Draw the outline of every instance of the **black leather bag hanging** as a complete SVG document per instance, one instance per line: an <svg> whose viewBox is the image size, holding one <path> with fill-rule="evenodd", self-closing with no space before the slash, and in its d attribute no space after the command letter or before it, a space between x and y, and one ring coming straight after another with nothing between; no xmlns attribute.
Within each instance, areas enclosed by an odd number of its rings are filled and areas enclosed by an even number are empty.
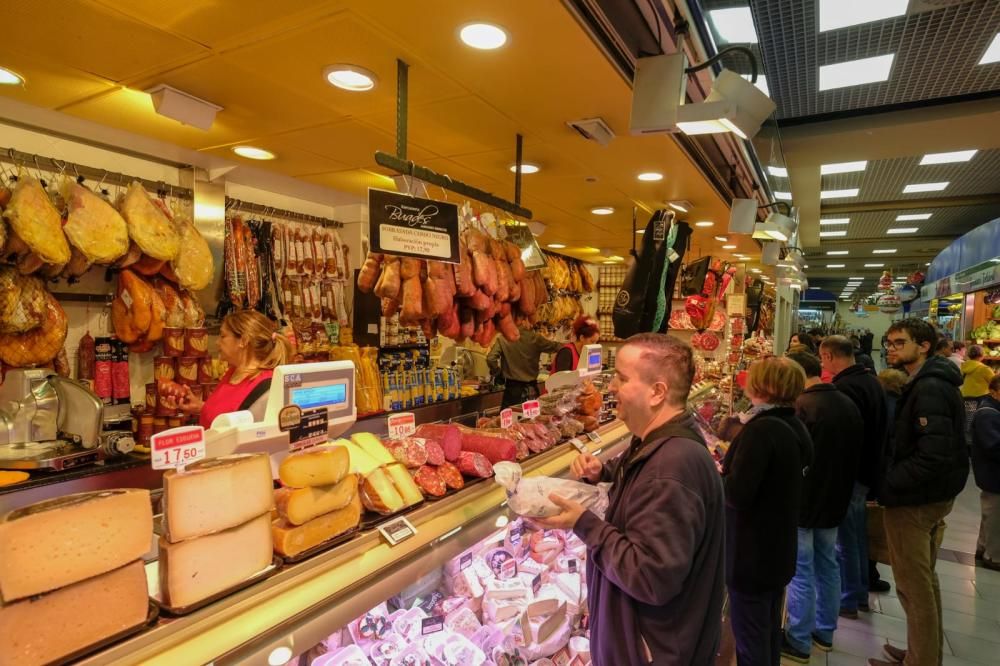
<svg viewBox="0 0 1000 666"><path fill-rule="evenodd" d="M617 295L612 313L612 318L615 337L625 339L645 330L642 326L647 307L647 295L651 293L655 294L655 288L651 280L656 265L658 252L665 245L666 233L662 232L667 215L665 211L657 210L646 225L639 251L633 250L633 260L626 273L622 286ZM661 233L656 233L658 225Z"/></svg>

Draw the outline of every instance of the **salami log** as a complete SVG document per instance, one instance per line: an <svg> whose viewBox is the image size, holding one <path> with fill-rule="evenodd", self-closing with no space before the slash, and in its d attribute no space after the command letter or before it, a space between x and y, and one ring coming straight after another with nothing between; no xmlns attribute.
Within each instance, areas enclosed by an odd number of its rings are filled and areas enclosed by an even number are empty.
<svg viewBox="0 0 1000 666"><path fill-rule="evenodd" d="M445 495L447 491L447 486L435 467L430 465L424 465L415 471L413 476L416 483L421 490L426 495L437 497Z"/></svg>
<svg viewBox="0 0 1000 666"><path fill-rule="evenodd" d="M445 460L452 462L457 460L462 449L462 435L457 426L452 424L422 424L416 428L415 437L426 439L438 444L442 450Z"/></svg>
<svg viewBox="0 0 1000 666"><path fill-rule="evenodd" d="M446 463L444 452L442 448L438 443L431 439L418 439L425 452L427 463L433 465L441 465Z"/></svg>
<svg viewBox="0 0 1000 666"><path fill-rule="evenodd" d="M516 443L511 439L504 437L496 437L481 434L473 430L463 430L461 437L462 450L482 454L493 464L504 460L514 462L517 458L517 450Z"/></svg>
<svg viewBox="0 0 1000 666"><path fill-rule="evenodd" d="M421 441L409 438L405 438L398 440L390 440L383 442L385 446L395 459L408 468L415 469L427 464L428 462L428 457L426 449Z"/></svg>
<svg viewBox="0 0 1000 666"><path fill-rule="evenodd" d="M445 462L436 468L439 475L449 489L459 490L464 487L464 480L460 471L456 466L451 463Z"/></svg>
<svg viewBox="0 0 1000 666"><path fill-rule="evenodd" d="M468 451L461 451L456 462L457 467L464 475L475 478L486 478L493 475L493 468L487 457L479 453Z"/></svg>

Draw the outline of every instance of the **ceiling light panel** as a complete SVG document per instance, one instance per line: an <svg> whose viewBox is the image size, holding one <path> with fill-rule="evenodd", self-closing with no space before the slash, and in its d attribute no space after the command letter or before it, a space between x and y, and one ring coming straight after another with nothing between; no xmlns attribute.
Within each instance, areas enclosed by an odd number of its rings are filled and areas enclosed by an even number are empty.
<svg viewBox="0 0 1000 666"><path fill-rule="evenodd" d="M994 37L986 51L978 63L979 65L983 65L1000 62L1000 33L997 33Z"/></svg>
<svg viewBox="0 0 1000 666"><path fill-rule="evenodd" d="M904 186L903 190L903 194L941 191L945 189L949 186L950 182L934 182L932 183L915 183Z"/></svg>
<svg viewBox="0 0 1000 666"><path fill-rule="evenodd" d="M847 232L843 230L837 231L821 231L819 234L820 237L845 237L847 234Z"/></svg>
<svg viewBox="0 0 1000 666"><path fill-rule="evenodd" d="M908 0L819 0L819 31L823 32L851 26L883 20L905 14L907 8Z"/></svg>
<svg viewBox="0 0 1000 666"><path fill-rule="evenodd" d="M781 167L772 166L768 166L767 169L772 176L785 178L788 177L788 173L787 168Z"/></svg>
<svg viewBox="0 0 1000 666"><path fill-rule="evenodd" d="M541 169L538 165L531 163L525 163L527 162L521 164L520 171L522 175L532 174L536 173ZM511 173L515 173L518 171L516 163L515 165L511 165L509 169Z"/></svg>
<svg viewBox="0 0 1000 666"><path fill-rule="evenodd" d="M659 181L663 179L663 174L658 172L644 172L637 175L637 179L641 181L650 182L654 182Z"/></svg>
<svg viewBox="0 0 1000 666"><path fill-rule="evenodd" d="M22 84L24 80L22 76L6 68L0 67L0 85L18 85Z"/></svg>
<svg viewBox="0 0 1000 666"><path fill-rule="evenodd" d="M364 92L374 88L378 80L376 75L370 70L353 64L335 64L327 67L324 71L324 75L328 83L338 88L351 92Z"/></svg>
<svg viewBox="0 0 1000 666"><path fill-rule="evenodd" d="M888 80L894 58L894 53L885 55L826 65L819 67L819 90L822 91L852 86L881 82Z"/></svg>
<svg viewBox="0 0 1000 666"><path fill-rule="evenodd" d="M829 226L846 225L850 223L850 218L830 218L826 219L820 219L820 226Z"/></svg>
<svg viewBox="0 0 1000 666"><path fill-rule="evenodd" d="M846 264L827 264L826 267L829 268L844 268Z"/></svg>
<svg viewBox="0 0 1000 666"><path fill-rule="evenodd" d="M882 268L884 267L884 263L865 263L864 266L866 268Z"/></svg>
<svg viewBox="0 0 1000 666"><path fill-rule="evenodd" d="M695 226L700 227L710 227L714 226L714 222L710 221L697 221L699 222L695 222Z"/></svg>
<svg viewBox="0 0 1000 666"><path fill-rule="evenodd" d="M459 35L462 42L471 47L481 50L493 50L501 47L507 42L508 38L506 31L498 26L486 23L472 23L464 26L460 29Z"/></svg>
<svg viewBox="0 0 1000 666"><path fill-rule="evenodd" d="M927 154L923 156L919 164L922 165L929 165L950 163L965 162L969 161L978 152L976 149L968 150L938 153Z"/></svg>
<svg viewBox="0 0 1000 666"><path fill-rule="evenodd" d="M829 255L841 255L841 256L850 254L849 253L849 251L845 250L839 250L835 251L827 251L826 254Z"/></svg>
<svg viewBox="0 0 1000 666"><path fill-rule="evenodd" d="M830 175L846 173L859 172L864 171L867 166L867 161L855 161L853 162L848 162L828 164L821 165L821 175Z"/></svg>
<svg viewBox="0 0 1000 666"><path fill-rule="evenodd" d="M922 213L918 214L905 214L897 215L895 219L897 221L912 221L925 220L929 219L932 215L932 213Z"/></svg>
<svg viewBox="0 0 1000 666"><path fill-rule="evenodd" d="M590 213L597 215L610 215L614 213L614 208L610 207L596 207L591 209Z"/></svg>
<svg viewBox="0 0 1000 666"><path fill-rule="evenodd" d="M900 227L896 228L891 228L887 230L886 234L903 234L916 233L919 229L916 227Z"/></svg>
<svg viewBox="0 0 1000 666"><path fill-rule="evenodd" d="M858 196L859 192L859 188L847 188L849 189L827 190L822 190L820 193L820 199L846 198Z"/></svg>
<svg viewBox="0 0 1000 666"><path fill-rule="evenodd" d="M873 254L893 254L897 252L897 249L893 248L891 249L877 249L872 251Z"/></svg>
<svg viewBox="0 0 1000 666"><path fill-rule="evenodd" d="M747 6L713 10L708 12L710 20L719 36L721 41L732 44L758 43L758 38L755 30L750 8Z"/></svg>

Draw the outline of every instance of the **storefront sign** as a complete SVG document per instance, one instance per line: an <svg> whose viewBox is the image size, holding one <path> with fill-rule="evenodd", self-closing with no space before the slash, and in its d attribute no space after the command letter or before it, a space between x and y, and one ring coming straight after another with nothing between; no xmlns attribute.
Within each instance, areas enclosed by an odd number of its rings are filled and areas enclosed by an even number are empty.
<svg viewBox="0 0 1000 666"><path fill-rule="evenodd" d="M415 414L408 412L402 412L390 415L387 419L388 435L390 439L401 439L412 435L415 431Z"/></svg>
<svg viewBox="0 0 1000 666"><path fill-rule="evenodd" d="M505 408L500 413L500 424L501 428L506 429L511 427L514 423L514 419L513 410L509 408Z"/></svg>
<svg viewBox="0 0 1000 666"><path fill-rule="evenodd" d="M506 239L518 247L521 251L521 258L527 270L532 270L544 268L547 264L545 257L538 244L536 239L527 226L506 226L505 229L507 235Z"/></svg>
<svg viewBox="0 0 1000 666"><path fill-rule="evenodd" d="M206 454L205 445L204 428L200 426L186 426L167 430L151 436L151 463L153 469L176 469L183 470L184 467L204 458Z"/></svg>
<svg viewBox="0 0 1000 666"><path fill-rule="evenodd" d="M527 401L522 404L522 411L525 418L530 419L537 417L540 413L540 404L538 400L530 400L532 401Z"/></svg>
<svg viewBox="0 0 1000 666"><path fill-rule="evenodd" d="M926 301L936 297L942 298L959 293L967 293L980 290L1000 283L1000 261L989 261L960 272L940 279L921 288L921 298Z"/></svg>
<svg viewBox="0 0 1000 666"><path fill-rule="evenodd" d="M307 447L325 443L328 439L328 414L326 406L312 409L302 410L299 424L289 429L289 448L293 451Z"/></svg>
<svg viewBox="0 0 1000 666"><path fill-rule="evenodd" d="M404 517L400 516L381 525L377 529L391 546L395 546L412 537L417 533L417 529Z"/></svg>
<svg viewBox="0 0 1000 666"><path fill-rule="evenodd" d="M457 205L378 189L369 188L369 232L372 252L430 259L452 263L459 263L459 230Z"/></svg>

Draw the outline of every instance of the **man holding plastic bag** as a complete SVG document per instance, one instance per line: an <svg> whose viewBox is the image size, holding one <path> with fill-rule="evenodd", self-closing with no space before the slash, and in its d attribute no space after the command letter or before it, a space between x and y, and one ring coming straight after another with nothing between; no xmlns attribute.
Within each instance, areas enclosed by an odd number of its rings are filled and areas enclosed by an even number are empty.
<svg viewBox="0 0 1000 666"><path fill-rule="evenodd" d="M631 336L616 357L616 375L610 387L618 399L618 416L634 435L628 450L606 465L593 456L582 454L572 464L572 474L591 483L611 482L606 513L603 519L582 504L552 493L548 498L562 510L559 514L533 520L548 528L572 529L588 547L587 577L592 660L595 666L713 664L720 639L724 573L724 502L722 485L715 464L696 430L686 403L694 371L691 347L674 337L653 333Z"/></svg>

